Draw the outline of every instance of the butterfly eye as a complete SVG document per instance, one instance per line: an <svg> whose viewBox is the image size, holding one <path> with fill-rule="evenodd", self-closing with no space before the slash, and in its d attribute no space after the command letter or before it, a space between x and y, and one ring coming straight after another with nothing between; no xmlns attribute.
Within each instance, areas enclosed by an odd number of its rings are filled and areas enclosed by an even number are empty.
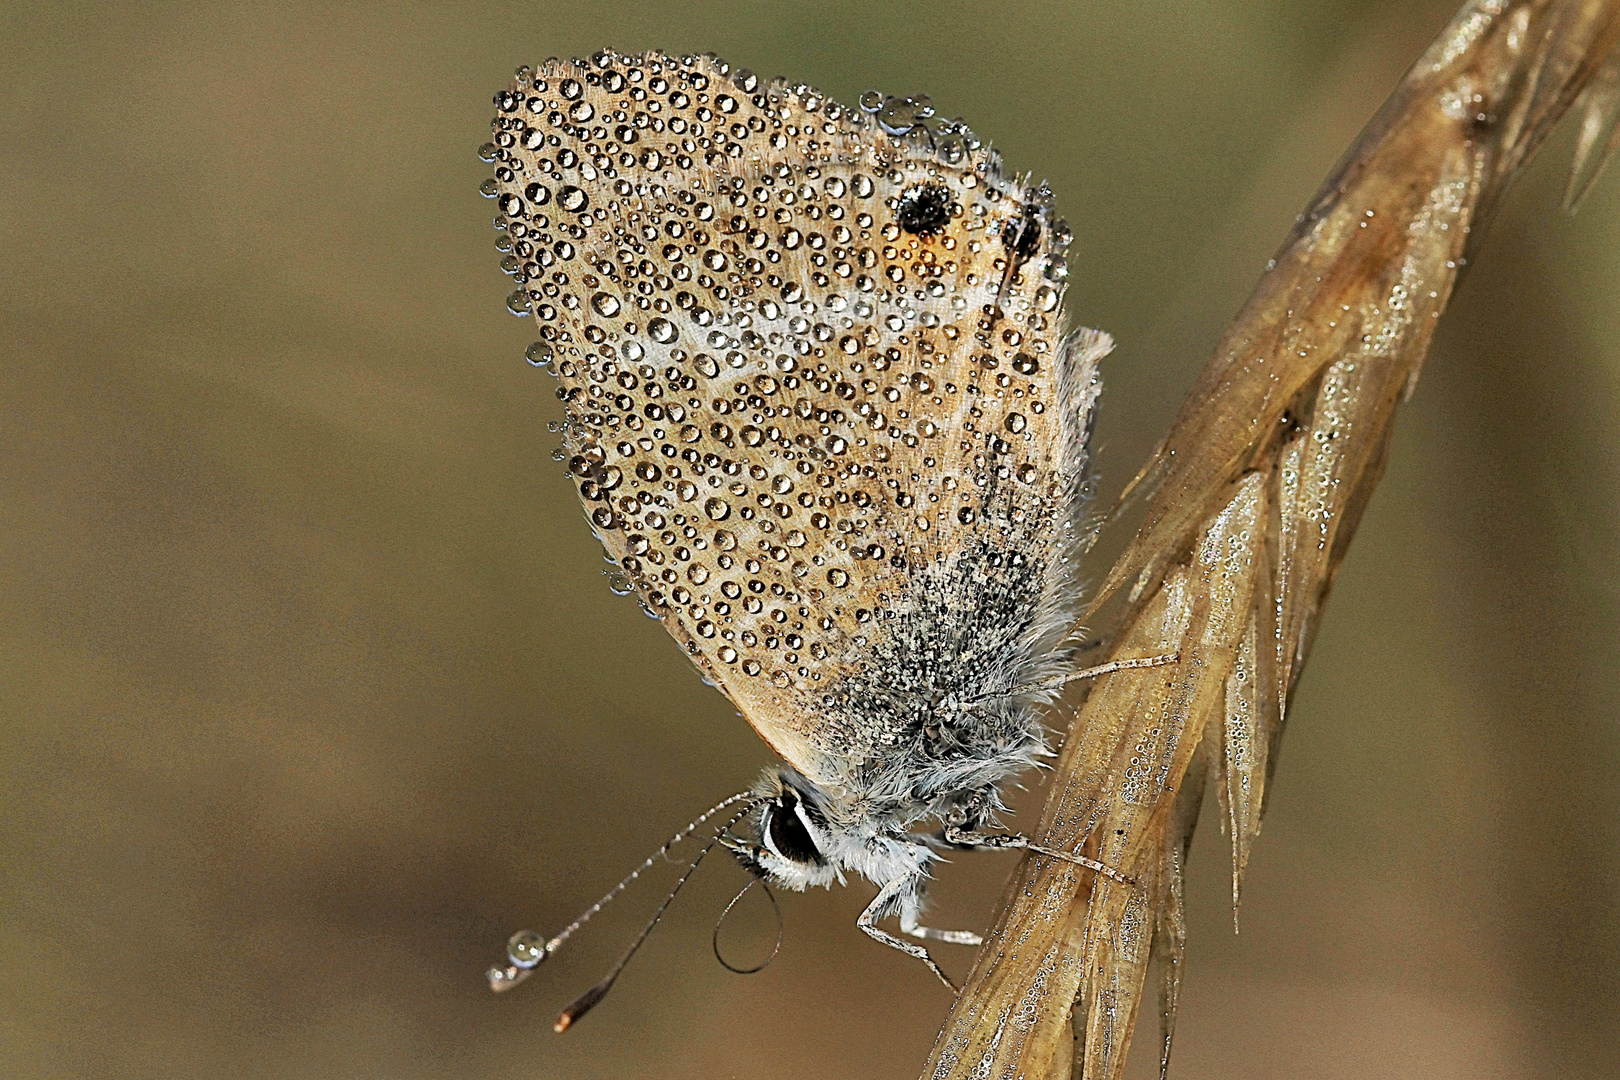
<svg viewBox="0 0 1620 1080"><path fill-rule="evenodd" d="M820 865L825 864L825 858L817 847L807 828L797 812L797 799L786 793L765 809L764 831L766 844L776 855L793 862Z"/></svg>

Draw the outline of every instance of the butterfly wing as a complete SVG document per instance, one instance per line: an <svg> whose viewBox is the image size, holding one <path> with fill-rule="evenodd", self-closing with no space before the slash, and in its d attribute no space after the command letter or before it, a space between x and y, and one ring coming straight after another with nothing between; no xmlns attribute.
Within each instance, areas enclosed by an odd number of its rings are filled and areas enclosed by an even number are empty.
<svg viewBox="0 0 1620 1080"><path fill-rule="evenodd" d="M508 269L518 284L508 306L537 319L540 340L529 353L559 376L570 468L594 531L652 612L780 756L821 785L869 786L888 761L923 737L949 744L956 735L927 729L942 701L993 700L1023 685L1066 631L1070 550L1104 334L1065 335L1061 308L1062 224L1050 221L1048 193L1001 175L996 155L958 125L922 126L922 103L887 98L875 117L843 108L807 87L759 81L712 58L598 55L589 61L547 62L498 96L491 156Z"/></svg>

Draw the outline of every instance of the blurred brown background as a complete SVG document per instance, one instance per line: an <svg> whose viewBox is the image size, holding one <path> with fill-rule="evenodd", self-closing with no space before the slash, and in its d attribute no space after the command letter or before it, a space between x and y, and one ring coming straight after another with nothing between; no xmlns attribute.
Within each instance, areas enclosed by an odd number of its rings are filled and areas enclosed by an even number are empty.
<svg viewBox="0 0 1620 1080"><path fill-rule="evenodd" d="M1100 441L1107 491L1117 491L1166 427L1193 375L1317 182L1451 11L1451 0L991 3L575 3L15 5L0 21L0 1076L23 1078L909 1077L949 1004L921 966L867 941L852 925L869 887L784 898L787 941L775 965L749 980L724 973L708 953L713 916L745 877L723 858L706 868L608 1002L565 1038L548 1030L554 1011L601 974L657 899L641 886L528 985L497 1000L481 979L512 929L555 930L693 813L749 781L770 756L656 625L606 588L601 557L551 453L552 384L521 360L530 325L507 316L478 159L497 89L520 63L614 47L718 52L736 64L811 82L847 102L869 87L930 95L1000 145L1010 166L1050 179L1076 232L1070 310L1117 335ZM1620 323L1620 175L1610 174L1576 218L1555 210L1572 136L1565 130L1511 195L1447 319L1337 590L1292 719L1269 818L1249 875L1241 937L1231 935L1225 846L1209 813L1193 859L1190 962L1174 1070L1179 1077L1600 1077L1620 1074ZM957 861L937 886L941 925L984 925L1010 862L983 854ZM733 947L759 947L769 915L744 905Z"/></svg>

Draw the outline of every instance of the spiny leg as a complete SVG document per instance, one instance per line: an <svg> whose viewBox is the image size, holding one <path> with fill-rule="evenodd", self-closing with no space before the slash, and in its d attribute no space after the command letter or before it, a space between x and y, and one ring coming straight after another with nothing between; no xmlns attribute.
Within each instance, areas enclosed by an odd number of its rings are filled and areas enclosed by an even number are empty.
<svg viewBox="0 0 1620 1080"><path fill-rule="evenodd" d="M857 919L857 926L875 940L921 960L954 994L958 989L939 967L924 947L903 940L880 929L875 925L881 910L909 883L909 879L903 876L887 883Z"/></svg>
<svg viewBox="0 0 1620 1080"><path fill-rule="evenodd" d="M900 924L902 932L909 936L925 940L934 940L956 945L980 946L983 940L982 936L976 932L964 930L944 930L917 925L915 913L903 911L901 915Z"/></svg>
<svg viewBox="0 0 1620 1080"><path fill-rule="evenodd" d="M1021 834L987 834L968 832L955 825L948 825L944 830L944 840L954 846L984 850L1000 850L1025 849L1088 868L1123 884L1132 885L1137 883L1119 871L1100 862L1086 857L1035 844L1027 837Z"/></svg>
<svg viewBox="0 0 1620 1080"><path fill-rule="evenodd" d="M961 704L965 709L976 710L988 708L988 703L996 700L1046 691L1057 692L1070 682L1098 677L1124 671L1148 668L1173 664L1180 660L1179 652L1148 657L1121 659L1031 683L1021 685L1011 690L997 690L964 700Z"/></svg>
<svg viewBox="0 0 1620 1080"><path fill-rule="evenodd" d="M1139 658L1121 659L1068 673L1056 680L1060 685L1075 681L1098 677L1116 672L1167 665L1178 662L1180 658L1180 654L1162 654L1157 656Z"/></svg>

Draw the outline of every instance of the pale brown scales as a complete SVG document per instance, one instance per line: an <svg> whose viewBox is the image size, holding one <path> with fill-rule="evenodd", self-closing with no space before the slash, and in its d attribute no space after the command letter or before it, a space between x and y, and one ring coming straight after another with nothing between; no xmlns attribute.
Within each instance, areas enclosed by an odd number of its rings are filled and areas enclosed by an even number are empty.
<svg viewBox="0 0 1620 1080"><path fill-rule="evenodd" d="M916 133L899 139L806 88L759 84L713 60L646 56L549 63L514 85L495 120L496 188L512 245L506 265L521 287L510 302L535 314L567 404L569 464L596 534L670 632L780 755L813 779L834 784L903 737L903 719L854 714L827 695L852 679L873 683L872 648L926 582L949 582L964 550L1020 551L1042 568L1058 559L1095 385L1093 365L1107 341L1094 340L1060 387L1061 289L1042 273L1060 259L1042 193L1000 176L992 152L953 132L932 149ZM1034 249L1011 254L1007 245L1026 217L1042 226Z"/></svg>

